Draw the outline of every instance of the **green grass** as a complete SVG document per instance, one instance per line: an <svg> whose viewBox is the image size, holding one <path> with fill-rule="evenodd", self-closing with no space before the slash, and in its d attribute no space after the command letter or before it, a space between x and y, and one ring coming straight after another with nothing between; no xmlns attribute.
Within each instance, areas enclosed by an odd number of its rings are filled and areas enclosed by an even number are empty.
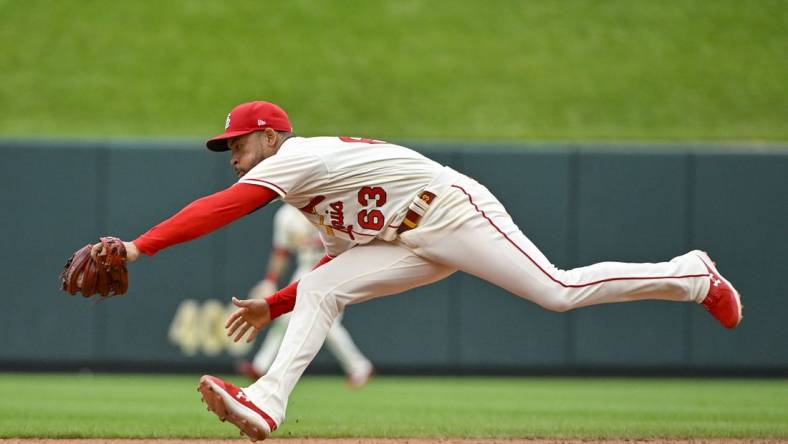
<svg viewBox="0 0 788 444"><path fill-rule="evenodd" d="M788 438L788 381L780 380L484 378L412 378L380 377L360 392L349 391L339 377L306 377L300 382L290 401L287 421L274 436L281 437L463 437L639 438L662 437L691 438L729 437L748 438ZM198 376L78 375L55 374L49 375L0 374L0 437L86 438L91 437L144 437L229 438L238 435L232 426L217 421L200 402L196 387Z"/></svg>
<svg viewBox="0 0 788 444"><path fill-rule="evenodd" d="M784 0L742 0L633 2L628 0L495 1L482 4L472 0L428 0L323 2L311 0L213 2L192 0L115 2L109 7L99 0L0 0L0 136L104 136L203 137L221 131L230 106L243 101L262 98L278 102L289 111L297 132L306 135L359 135L389 139L514 140L691 140L788 141L788 3Z"/></svg>

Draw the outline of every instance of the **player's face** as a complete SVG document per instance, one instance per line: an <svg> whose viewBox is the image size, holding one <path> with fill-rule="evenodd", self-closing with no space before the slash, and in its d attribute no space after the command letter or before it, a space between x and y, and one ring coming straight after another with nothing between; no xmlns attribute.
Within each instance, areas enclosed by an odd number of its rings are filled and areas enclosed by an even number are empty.
<svg viewBox="0 0 788 444"><path fill-rule="evenodd" d="M267 131L258 131L239 137L228 140L228 145L231 155L230 160L231 166L238 177L245 175L249 170L265 159L276 153L276 133L272 131L274 138L272 142Z"/></svg>

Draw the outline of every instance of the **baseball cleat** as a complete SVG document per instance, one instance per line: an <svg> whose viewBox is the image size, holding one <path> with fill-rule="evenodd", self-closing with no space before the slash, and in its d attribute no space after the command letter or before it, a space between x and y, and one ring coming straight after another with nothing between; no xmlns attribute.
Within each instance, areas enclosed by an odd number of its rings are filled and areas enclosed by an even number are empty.
<svg viewBox="0 0 788 444"><path fill-rule="evenodd" d="M735 328L741 321L742 317L742 307L740 295L730 282L723 277L716 268L716 264L711 259L707 253L696 249L693 253L703 262L709 272L710 284L709 290L705 298L702 303L706 310L726 328L731 329Z"/></svg>
<svg viewBox="0 0 788 444"><path fill-rule="evenodd" d="M214 376L205 375L200 378L198 389L202 396L202 401L206 403L208 407L222 422L229 421L239 429L242 435L246 435L253 441L265 440L277 426L270 416L257 407L245 394L241 388Z"/></svg>
<svg viewBox="0 0 788 444"><path fill-rule="evenodd" d="M264 375L256 371L252 363L248 361L244 360L236 362L235 367L236 372L241 375L245 376L254 382Z"/></svg>

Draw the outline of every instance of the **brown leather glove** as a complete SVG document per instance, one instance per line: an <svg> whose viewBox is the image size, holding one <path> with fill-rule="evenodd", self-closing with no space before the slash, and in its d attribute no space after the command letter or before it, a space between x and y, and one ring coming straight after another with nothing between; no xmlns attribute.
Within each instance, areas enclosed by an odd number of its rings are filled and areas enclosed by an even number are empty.
<svg viewBox="0 0 788 444"><path fill-rule="evenodd" d="M128 274L126 264L127 259L125 246L120 239L113 237L100 237L101 246L96 255L92 256L93 245L89 244L75 252L67 261L60 276L61 284L61 289L73 295L80 291L85 298L97 294L106 297L110 295L122 295L128 290Z"/></svg>

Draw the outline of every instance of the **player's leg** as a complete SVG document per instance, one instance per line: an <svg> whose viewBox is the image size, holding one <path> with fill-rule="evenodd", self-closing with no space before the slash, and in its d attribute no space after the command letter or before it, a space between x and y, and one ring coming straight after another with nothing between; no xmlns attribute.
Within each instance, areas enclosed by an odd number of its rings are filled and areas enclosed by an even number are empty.
<svg viewBox="0 0 788 444"><path fill-rule="evenodd" d="M596 304L651 299L701 302L709 288L709 274L703 262L693 253L680 256L668 262L637 264L633 263L605 262L570 270L561 270L555 267L515 224L502 205L486 188L468 177L449 189L433 212L425 217L426 227L420 233L420 227L403 235L403 241L420 245L414 251L428 258L477 276L553 311L563 311ZM431 218L453 217L461 219L455 230L446 236L428 226Z"/></svg>
<svg viewBox="0 0 788 444"><path fill-rule="evenodd" d="M355 344L350 334L341 322L342 314L340 314L329 331L325 343L330 352L336 357L340 365L347 376L347 381L350 386L354 388L360 388L371 378L374 371L373 365L363 354ZM293 281L300 279L311 271L313 267L306 267L302 266L295 271L292 278ZM271 356L271 361L267 362L269 367L276 353L276 349Z"/></svg>
<svg viewBox="0 0 788 444"><path fill-rule="evenodd" d="M268 328L264 339L258 351L255 355L252 364L254 369L257 374L262 375L266 373L270 367L276 355L284 336L289 320L289 314L286 314L274 320Z"/></svg>
<svg viewBox="0 0 788 444"><path fill-rule="evenodd" d="M244 390L245 394L278 425L284 420L288 398L294 386L307 366L318 352L335 320L347 304L398 293L442 279L453 273L456 269L428 261L418 256L401 244L374 241L369 244L356 247L346 252L302 278L299 284L296 302L284 339L277 355L267 374Z"/></svg>
<svg viewBox="0 0 788 444"><path fill-rule="evenodd" d="M347 377L348 384L354 388L358 388L364 385L371 376L373 371L373 365L362 353L356 345L350 334L341 322L342 315L340 314L335 321L328 333L325 343L327 347L337 359Z"/></svg>
<svg viewBox="0 0 788 444"><path fill-rule="evenodd" d="M325 342L326 346L337 359L348 378L348 383L354 387L361 387L370 376L373 370L372 364L363 354L356 345L346 328L341 324L341 314L336 320L329 331ZM276 319L268 328L264 339L252 362L253 371L259 376L255 380L260 376L266 374L274 360L282 342L290 316L289 312Z"/></svg>

